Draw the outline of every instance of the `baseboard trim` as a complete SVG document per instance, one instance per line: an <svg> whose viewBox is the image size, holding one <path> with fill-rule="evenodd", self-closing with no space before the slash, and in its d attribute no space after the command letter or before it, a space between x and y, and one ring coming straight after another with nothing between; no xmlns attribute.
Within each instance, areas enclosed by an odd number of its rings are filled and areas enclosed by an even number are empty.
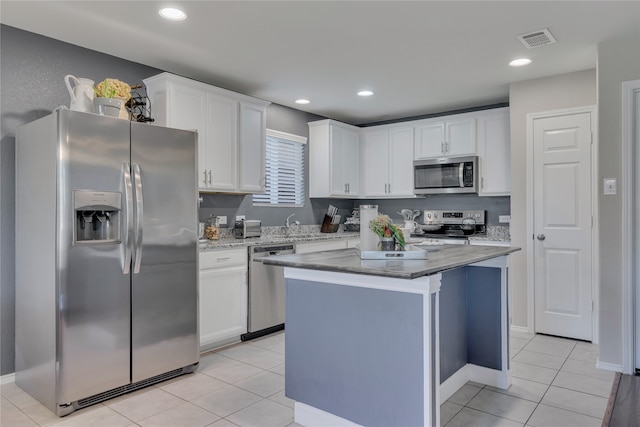
<svg viewBox="0 0 640 427"><path fill-rule="evenodd" d="M7 374L0 377L0 385L15 383L15 373L9 373L11 374Z"/></svg>
<svg viewBox="0 0 640 427"><path fill-rule="evenodd" d="M469 381L471 381L503 389L507 389L511 384L511 376L510 372L504 372L472 364L466 364L452 375L440 385L440 402L442 403L449 399L453 394Z"/></svg>
<svg viewBox="0 0 640 427"><path fill-rule="evenodd" d="M603 362L598 359L596 363L596 368L611 371L620 372L624 372L624 368L623 365L619 364L614 364L606 362Z"/></svg>
<svg viewBox="0 0 640 427"><path fill-rule="evenodd" d="M530 331L528 327L522 326L511 325L510 327L510 331L513 332L517 332L521 333L532 334L533 336L533 332Z"/></svg>

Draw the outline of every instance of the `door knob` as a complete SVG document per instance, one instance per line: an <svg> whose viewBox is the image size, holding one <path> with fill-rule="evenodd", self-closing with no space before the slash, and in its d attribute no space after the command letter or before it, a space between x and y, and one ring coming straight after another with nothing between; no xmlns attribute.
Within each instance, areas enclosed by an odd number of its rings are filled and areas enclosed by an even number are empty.
<svg viewBox="0 0 640 427"><path fill-rule="evenodd" d="M546 237L544 234L540 234L536 236L538 240L543 241L547 238Z"/></svg>

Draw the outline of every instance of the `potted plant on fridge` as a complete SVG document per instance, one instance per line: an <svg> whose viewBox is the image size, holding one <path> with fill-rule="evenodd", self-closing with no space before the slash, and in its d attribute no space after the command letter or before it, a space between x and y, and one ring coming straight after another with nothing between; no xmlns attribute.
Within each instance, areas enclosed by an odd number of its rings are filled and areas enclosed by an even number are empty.
<svg viewBox="0 0 640 427"><path fill-rule="evenodd" d="M116 79L106 78L95 86L94 89L96 96L94 100L94 105L96 113L125 119L129 119L129 115L125 107L126 102L131 98L131 85Z"/></svg>

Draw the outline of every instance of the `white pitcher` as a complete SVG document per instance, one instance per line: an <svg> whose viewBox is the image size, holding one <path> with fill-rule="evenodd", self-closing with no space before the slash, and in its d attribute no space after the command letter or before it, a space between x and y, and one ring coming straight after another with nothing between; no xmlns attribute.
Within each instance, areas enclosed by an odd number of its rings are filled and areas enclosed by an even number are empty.
<svg viewBox="0 0 640 427"><path fill-rule="evenodd" d="M93 113L94 109L93 102L95 95L93 88L95 82L92 80L84 78L77 78L72 75L67 75L64 79L67 88L71 97L70 110ZM71 87L71 81L75 82L75 86Z"/></svg>

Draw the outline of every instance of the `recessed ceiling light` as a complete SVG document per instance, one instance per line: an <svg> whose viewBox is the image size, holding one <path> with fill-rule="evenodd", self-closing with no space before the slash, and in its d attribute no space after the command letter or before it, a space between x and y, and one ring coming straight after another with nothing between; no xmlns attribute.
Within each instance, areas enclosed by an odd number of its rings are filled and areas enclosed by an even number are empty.
<svg viewBox="0 0 640 427"><path fill-rule="evenodd" d="M518 67L528 65L532 62L530 59L526 58L519 58L511 61L509 64L512 67Z"/></svg>
<svg viewBox="0 0 640 427"><path fill-rule="evenodd" d="M187 15L181 10L174 8L164 8L159 11L160 16L161 16L166 19L170 20L179 21L186 19Z"/></svg>
<svg viewBox="0 0 640 427"><path fill-rule="evenodd" d="M373 92L368 90L364 90L359 92L356 94L359 96L365 97L373 95Z"/></svg>
<svg viewBox="0 0 640 427"><path fill-rule="evenodd" d="M300 104L309 104L310 102L309 100L305 99L299 99L295 101L295 103Z"/></svg>

